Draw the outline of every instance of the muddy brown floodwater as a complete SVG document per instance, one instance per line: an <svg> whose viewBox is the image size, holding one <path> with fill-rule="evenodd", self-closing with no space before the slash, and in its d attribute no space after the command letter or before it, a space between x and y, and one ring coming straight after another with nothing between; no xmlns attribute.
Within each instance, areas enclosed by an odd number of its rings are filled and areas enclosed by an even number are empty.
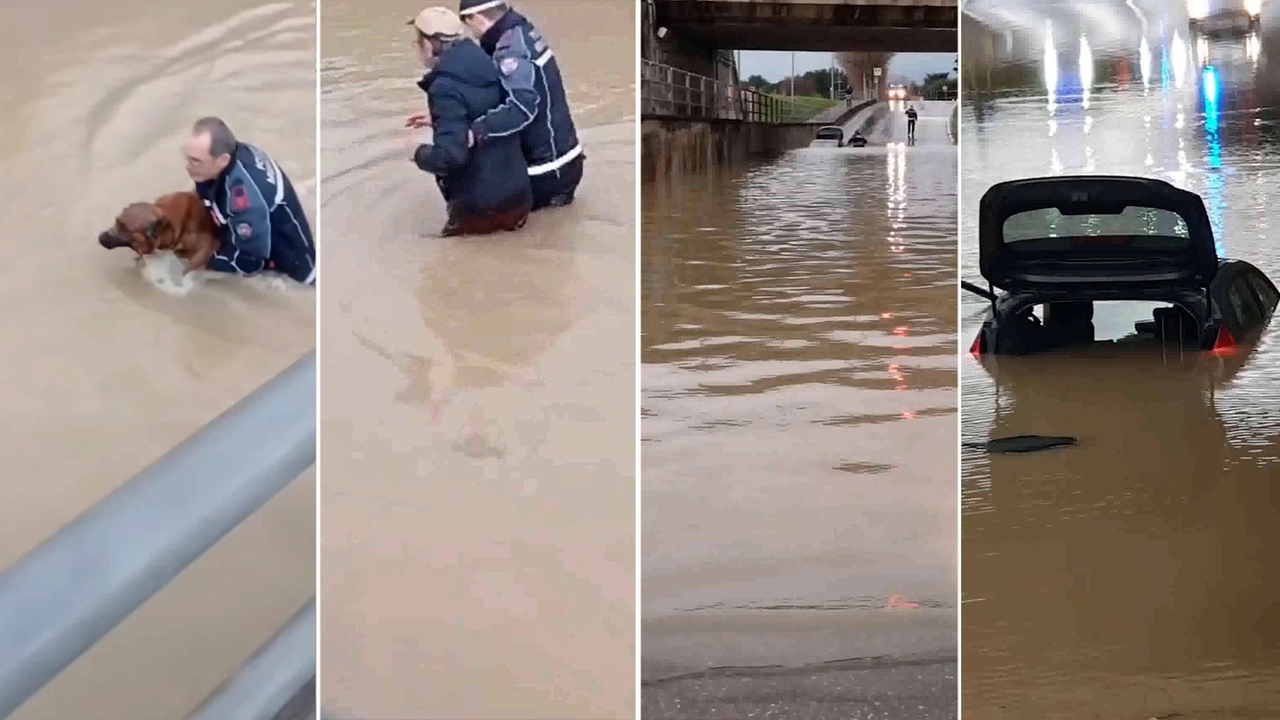
<svg viewBox="0 0 1280 720"><path fill-rule="evenodd" d="M1275 573L1280 524L1280 324L1274 321L1256 347L1222 359L1173 347L1103 346L981 364L966 355L962 364L962 435L966 442L1024 433L1077 436L1079 446L1019 456L963 452L963 716L968 719L1076 718L1275 718L1280 707L1280 574ZM1151 73L1142 85L1142 24L1121 1L1077 17L1068 5L1052 16L1062 92L1051 116L1044 87L1006 88L1000 95L967 95L962 120L964 277L979 281L976 247L977 200L994 182L1029 176L1086 173L1159 177L1203 196L1222 255L1247 260L1280 281L1280 237L1273 217L1280 198L1279 36L1211 42L1187 54L1185 20L1161 16L1145 5ZM1026 67L993 67L990 76L1038 75L1045 19L1034 17L1040 5L1003 2L1030 17L1025 28L1012 24L1013 47L1034 48L1035 57L1013 56ZM1099 340L1132 335L1135 320L1150 319L1151 306L1106 303L1094 311ZM1080 91L1080 35L1091 41L1097 81L1086 107ZM986 301L966 296L962 306L963 341L971 343L985 314Z"/></svg>
<svg viewBox="0 0 1280 720"><path fill-rule="evenodd" d="M950 104L923 107L916 147L804 148L771 162L643 186L642 223L643 699L645 717L745 717L773 711L780 717L870 717L887 711L920 718L955 717L956 484L956 151L945 133ZM884 662L877 676L811 676L813 664L873 656ZM719 666L773 666L771 679L698 679L692 673ZM898 666L929 657L928 667Z"/></svg>
<svg viewBox="0 0 1280 720"><path fill-rule="evenodd" d="M409 162L403 118L424 105L406 21L427 3L419 1L326 1L322 11L323 208L328 254L323 258L322 405L323 514L322 699L326 715L351 718L624 718L634 714L635 328L634 3L594 0L533 0L517 4L545 33L559 61L586 154L586 175L574 206L535 214L521 232L483 238L437 238L446 215L435 182Z"/></svg>
<svg viewBox="0 0 1280 720"><path fill-rule="evenodd" d="M311 3L263 3L235 0L214 4L53 0L0 6L0 59L8 70L0 95L0 227L10 254L0 289L0 329L6 348L0 380L4 432L0 440L6 480L0 483L0 568L12 562L211 419L315 346L314 290L229 280L205 285L182 297L169 295L144 280L126 250L104 251L95 240L124 204L190 188L179 149L192 121L204 114L222 115L239 135L271 152L296 183L309 213L315 212L314 7ZM309 472L227 537L15 713L14 720L60 720L89 717L105 720L170 720L181 717L232 672L314 592L315 484Z"/></svg>

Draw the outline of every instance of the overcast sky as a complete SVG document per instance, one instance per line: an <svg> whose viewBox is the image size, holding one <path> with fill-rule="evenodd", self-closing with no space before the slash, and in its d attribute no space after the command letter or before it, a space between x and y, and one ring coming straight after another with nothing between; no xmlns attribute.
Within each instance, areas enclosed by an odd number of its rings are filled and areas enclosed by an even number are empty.
<svg viewBox="0 0 1280 720"><path fill-rule="evenodd" d="M919 81L928 73L952 71L957 53L904 53L893 56L887 75L902 75L908 81ZM791 53L770 51L741 51L739 74L743 80L757 73L773 83L791 74ZM807 71L829 67L832 62L832 53L822 52L795 52L795 72L799 75Z"/></svg>

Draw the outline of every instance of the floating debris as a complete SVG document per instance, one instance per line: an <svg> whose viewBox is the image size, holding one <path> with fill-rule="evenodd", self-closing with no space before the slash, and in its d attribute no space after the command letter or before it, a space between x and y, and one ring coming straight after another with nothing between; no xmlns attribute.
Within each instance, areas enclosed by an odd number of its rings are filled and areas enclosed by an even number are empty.
<svg viewBox="0 0 1280 720"><path fill-rule="evenodd" d="M964 447L983 450L992 453L1022 453L1076 445L1078 441L1073 437L1065 436L1020 435L994 439L984 443L964 442Z"/></svg>

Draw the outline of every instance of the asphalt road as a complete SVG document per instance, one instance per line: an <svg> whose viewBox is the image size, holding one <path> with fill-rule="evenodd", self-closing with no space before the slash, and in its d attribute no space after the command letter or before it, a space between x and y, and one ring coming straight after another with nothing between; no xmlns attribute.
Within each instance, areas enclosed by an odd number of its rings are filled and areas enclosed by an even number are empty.
<svg viewBox="0 0 1280 720"><path fill-rule="evenodd" d="M785 718L797 720L945 720L957 717L957 659L954 611L920 609L904 611L778 611L680 614L645 620L641 684L642 718L665 720L711 720L719 718Z"/></svg>
<svg viewBox="0 0 1280 720"><path fill-rule="evenodd" d="M856 659L793 667L725 668L652 680L642 684L642 717L655 720L739 718L786 718L790 720L860 720L883 719L944 720L957 718L956 674L957 664L954 652L911 656Z"/></svg>

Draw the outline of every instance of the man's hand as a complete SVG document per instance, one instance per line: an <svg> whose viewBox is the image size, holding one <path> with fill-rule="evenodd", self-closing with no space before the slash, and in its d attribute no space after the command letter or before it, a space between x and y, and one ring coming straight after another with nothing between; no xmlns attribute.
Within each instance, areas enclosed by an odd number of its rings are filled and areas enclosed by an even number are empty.
<svg viewBox="0 0 1280 720"><path fill-rule="evenodd" d="M407 118L405 122L405 127L417 129L432 127L432 121L429 113L415 113Z"/></svg>

